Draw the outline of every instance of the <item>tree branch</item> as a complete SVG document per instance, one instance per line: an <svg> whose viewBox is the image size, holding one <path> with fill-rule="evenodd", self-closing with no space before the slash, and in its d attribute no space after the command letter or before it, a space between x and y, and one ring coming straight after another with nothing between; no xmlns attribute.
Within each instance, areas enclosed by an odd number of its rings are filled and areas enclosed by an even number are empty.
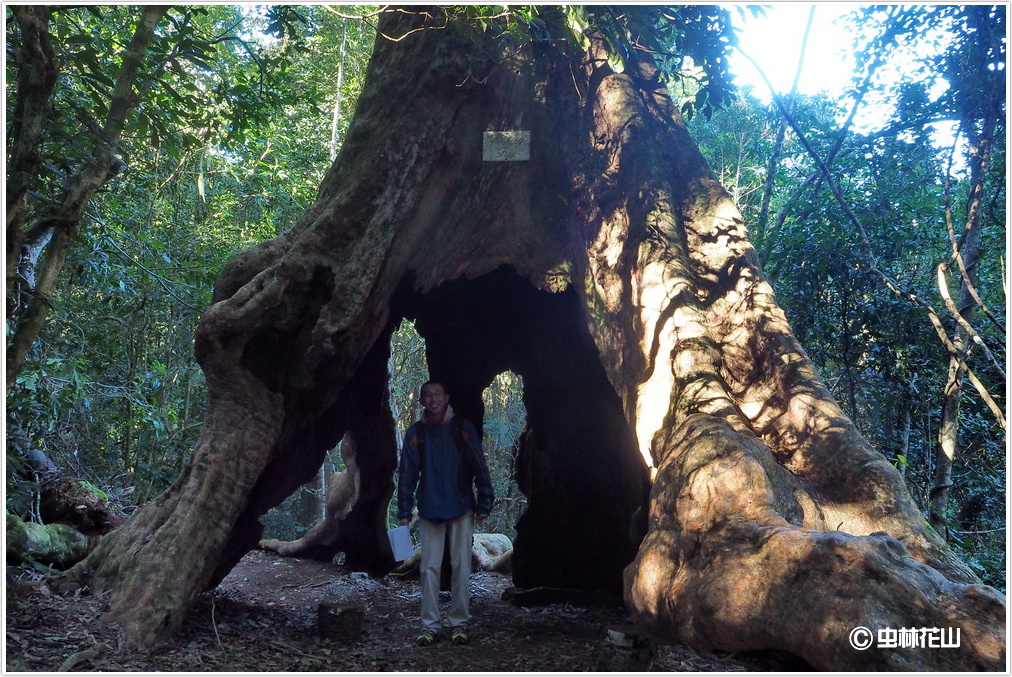
<svg viewBox="0 0 1012 677"><path fill-rule="evenodd" d="M137 103L137 97L133 90L139 68L142 62L156 26L169 8L168 6L146 6L130 43L123 57L103 131L107 142L115 143L120 137L128 116Z"/></svg>
<svg viewBox="0 0 1012 677"><path fill-rule="evenodd" d="M968 272L954 230L951 205L951 169L954 147L949 159L949 169L947 173L944 190L945 220L948 233L953 250L953 254L945 265L947 269L952 263L956 262L963 277L966 291L989 320L1002 331L1003 336L1007 333L1004 324L997 319L979 296ZM969 215L967 229L972 223L973 215ZM971 333L975 341L979 340L975 333Z"/></svg>
<svg viewBox="0 0 1012 677"><path fill-rule="evenodd" d="M947 309L956 321L963 329L975 344L980 347L991 364L1005 380L1006 375L1002 366L988 348L984 341L964 317L952 299L947 284L946 277L949 267L947 263L941 263L937 269L938 289Z"/></svg>
<svg viewBox="0 0 1012 677"><path fill-rule="evenodd" d="M342 19L363 20L377 16L386 12L390 9L389 5L381 6L378 10L361 15L347 15L337 11L333 7L326 5L321 5L322 8Z"/></svg>
<svg viewBox="0 0 1012 677"><path fill-rule="evenodd" d="M198 308L180 298L167 284L167 280L153 271L143 265L132 257L118 245L115 241L110 239L109 242L118 251L125 261L136 266L156 280L163 289L182 306L192 311L201 312L202 308Z"/></svg>
<svg viewBox="0 0 1012 677"><path fill-rule="evenodd" d="M765 186L762 196L759 217L759 229L764 233L768 228L769 212L772 195L774 191L775 179L780 163L780 159L786 134L787 120L781 119L768 167ZM816 9L814 4L810 10L803 38L796 71L790 95L790 100L793 105L803 67L805 54ZM742 52L739 44L738 51ZM753 62L758 69L758 64Z"/></svg>

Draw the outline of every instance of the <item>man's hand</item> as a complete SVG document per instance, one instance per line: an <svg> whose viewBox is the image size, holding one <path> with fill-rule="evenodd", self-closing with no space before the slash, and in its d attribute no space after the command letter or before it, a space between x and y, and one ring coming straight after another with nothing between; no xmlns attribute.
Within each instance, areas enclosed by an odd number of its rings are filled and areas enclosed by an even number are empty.
<svg viewBox="0 0 1012 677"><path fill-rule="evenodd" d="M482 514L477 514L475 517L476 521L480 523L487 519L488 515Z"/></svg>

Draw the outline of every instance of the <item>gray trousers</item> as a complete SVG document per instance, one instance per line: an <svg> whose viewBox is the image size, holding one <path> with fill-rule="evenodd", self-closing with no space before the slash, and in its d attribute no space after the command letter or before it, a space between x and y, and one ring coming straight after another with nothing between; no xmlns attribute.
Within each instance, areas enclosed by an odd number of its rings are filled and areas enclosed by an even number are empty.
<svg viewBox="0 0 1012 677"><path fill-rule="evenodd" d="M443 557L445 537L449 534L450 561L452 569L451 582L451 594L452 602L448 619L450 627L464 627L470 618L469 609L469 579L471 571L472 544L474 524L474 514L470 511L461 517L447 522L438 523L419 518L419 531L421 543L421 558L420 573L422 594L421 607L421 621L424 629L437 633L441 626L439 607L440 574Z"/></svg>

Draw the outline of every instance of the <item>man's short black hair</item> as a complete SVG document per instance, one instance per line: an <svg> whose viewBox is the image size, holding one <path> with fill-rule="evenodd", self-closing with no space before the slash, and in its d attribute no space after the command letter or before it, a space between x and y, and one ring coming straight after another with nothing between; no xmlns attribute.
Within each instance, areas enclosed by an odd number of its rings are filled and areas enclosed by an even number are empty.
<svg viewBox="0 0 1012 677"><path fill-rule="evenodd" d="M437 385L441 386L446 394L450 394L445 385L442 381L432 379L427 381L423 383L419 390L420 399L426 387L432 385Z"/></svg>

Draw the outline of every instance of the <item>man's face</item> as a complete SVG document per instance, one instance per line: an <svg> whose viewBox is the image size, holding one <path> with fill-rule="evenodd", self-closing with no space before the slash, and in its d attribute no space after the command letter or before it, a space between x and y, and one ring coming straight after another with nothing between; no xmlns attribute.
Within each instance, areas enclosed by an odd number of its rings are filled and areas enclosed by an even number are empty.
<svg viewBox="0 0 1012 677"><path fill-rule="evenodd" d="M421 399L421 404L430 417L437 418L442 418L446 411L449 400L449 396L441 384L429 384L422 388Z"/></svg>

